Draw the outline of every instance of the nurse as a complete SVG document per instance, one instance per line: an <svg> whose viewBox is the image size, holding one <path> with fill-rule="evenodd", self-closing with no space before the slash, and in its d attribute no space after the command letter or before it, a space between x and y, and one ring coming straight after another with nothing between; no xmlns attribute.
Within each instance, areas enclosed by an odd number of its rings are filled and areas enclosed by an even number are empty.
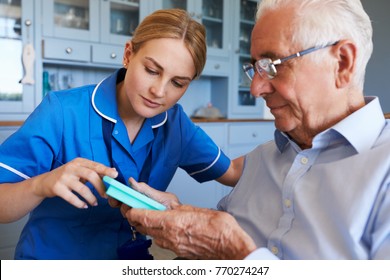
<svg viewBox="0 0 390 280"><path fill-rule="evenodd" d="M231 161L207 135L189 119L177 102L184 94L191 82L200 76L206 61L205 29L182 10L173 9L157 11L144 19L137 29L132 40L126 43L123 58L123 67L96 85L90 85L49 94L29 117L21 128L0 146L0 223L16 221L29 213L29 219L22 232L15 253L15 259L115 259L119 258L140 259L151 259L147 249L150 244L142 235L133 232L118 208L110 207L101 178L106 175L127 183L129 178L146 183L159 190L166 190L177 168L181 168L199 182L214 180L234 186L242 172L243 158Z"/></svg>

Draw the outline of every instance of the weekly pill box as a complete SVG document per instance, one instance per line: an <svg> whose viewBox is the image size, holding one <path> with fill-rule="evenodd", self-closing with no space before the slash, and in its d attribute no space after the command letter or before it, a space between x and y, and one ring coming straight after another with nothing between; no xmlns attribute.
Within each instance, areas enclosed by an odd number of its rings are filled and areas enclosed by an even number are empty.
<svg viewBox="0 0 390 280"><path fill-rule="evenodd" d="M153 210L166 210L166 207L162 204L127 186L108 176L103 176L103 180L107 187L106 194L134 208L139 208Z"/></svg>

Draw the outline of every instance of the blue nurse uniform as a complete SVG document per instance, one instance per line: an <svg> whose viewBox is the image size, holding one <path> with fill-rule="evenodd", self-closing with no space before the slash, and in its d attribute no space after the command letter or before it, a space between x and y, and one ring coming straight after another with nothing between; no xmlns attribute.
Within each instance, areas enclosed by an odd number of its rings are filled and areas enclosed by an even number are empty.
<svg viewBox="0 0 390 280"><path fill-rule="evenodd" d="M179 104L175 105L167 111L145 121L135 141L131 144L128 138L127 130L118 113L116 99L116 84L124 79L126 69L120 69L97 85L90 85L72 89L50 93L27 119L22 127L0 146L0 183L21 181L52 170L78 157L86 158L110 166L113 160L125 178L133 177L137 180L142 179L155 188L165 191L177 168L182 168L195 179L200 182L216 179L225 173L229 166L230 161L219 148L199 127L192 123ZM121 215L119 209L110 207L105 199L100 197L94 188L87 183L98 199L98 206L85 209L78 209L58 197L47 198L31 212L28 221L21 234L15 253L15 259L117 259L117 249L132 237L127 220ZM107 146L103 139L103 131L104 123L110 123L113 129L110 135L112 155L107 151Z"/></svg>

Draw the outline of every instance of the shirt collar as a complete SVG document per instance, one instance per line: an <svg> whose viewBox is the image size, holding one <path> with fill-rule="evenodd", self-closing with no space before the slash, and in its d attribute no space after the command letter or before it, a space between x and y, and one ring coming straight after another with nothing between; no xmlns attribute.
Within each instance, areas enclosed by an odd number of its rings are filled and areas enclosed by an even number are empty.
<svg viewBox="0 0 390 280"><path fill-rule="evenodd" d="M365 101L366 105L353 113L330 128L316 136L315 140L321 137L327 137L325 138L333 137L328 134L333 134L336 132L352 145L359 154L371 148L375 143L385 125L385 119L379 101L378 97L365 97ZM280 152L282 152L291 139L286 133L276 130L275 133L275 142Z"/></svg>
<svg viewBox="0 0 390 280"><path fill-rule="evenodd" d="M117 107L116 94L116 87L117 83L123 81L126 73L126 68L121 68L111 75L104 79L95 86L92 96L91 101L92 105L94 109L101 117L106 119L114 123L120 118ZM169 115L166 111L151 118L147 119L145 123L149 123L152 128L156 128L161 126L165 124Z"/></svg>
<svg viewBox="0 0 390 280"><path fill-rule="evenodd" d="M378 97L365 97L365 101L366 105L332 127L331 129L337 132L345 138L355 149L359 153L361 153L372 148L384 127L386 122L379 101Z"/></svg>

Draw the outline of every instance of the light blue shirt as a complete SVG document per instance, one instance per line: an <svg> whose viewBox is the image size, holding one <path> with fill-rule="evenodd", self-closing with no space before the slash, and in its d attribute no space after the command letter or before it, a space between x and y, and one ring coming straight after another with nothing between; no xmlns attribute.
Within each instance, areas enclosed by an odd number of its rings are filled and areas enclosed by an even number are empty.
<svg viewBox="0 0 390 280"><path fill-rule="evenodd" d="M219 208L232 214L245 231L253 238L259 249L251 254L248 258L270 258L264 255L264 247L281 259L390 259L390 126L390 122L385 120L378 98L368 97L365 106L314 138L312 148L303 150L286 135L277 130L275 134L275 140L261 145L247 155L243 175L234 190L219 203Z"/></svg>

